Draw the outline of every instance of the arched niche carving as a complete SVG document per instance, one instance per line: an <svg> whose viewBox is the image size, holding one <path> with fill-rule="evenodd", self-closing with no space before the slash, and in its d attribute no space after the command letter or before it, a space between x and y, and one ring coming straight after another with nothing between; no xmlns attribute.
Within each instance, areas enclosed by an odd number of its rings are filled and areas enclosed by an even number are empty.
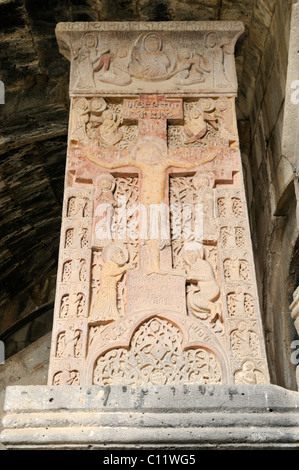
<svg viewBox="0 0 299 470"><path fill-rule="evenodd" d="M122 385L143 386L159 384L164 385L189 383L204 384L227 384L229 373L228 362L221 344L213 332L189 317L180 317L174 314L156 311L155 313L143 313L126 317L119 321L109 325L100 334L105 338L105 342L99 340L94 342L88 353L83 385ZM121 333L126 328L127 333L126 337L122 336L120 340L117 336L117 330ZM99 347L98 344L105 344L105 347Z"/></svg>

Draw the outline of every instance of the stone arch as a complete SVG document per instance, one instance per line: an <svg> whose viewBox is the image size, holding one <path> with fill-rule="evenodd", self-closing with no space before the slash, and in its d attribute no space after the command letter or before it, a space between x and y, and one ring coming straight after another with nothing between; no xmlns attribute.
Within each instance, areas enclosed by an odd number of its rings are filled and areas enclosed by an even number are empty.
<svg viewBox="0 0 299 470"><path fill-rule="evenodd" d="M265 241L264 251L265 255L261 262L264 262L263 273L263 282L260 295L263 318L262 316L271 383L279 385L288 389L296 389L295 367L291 361L291 344L295 336L295 329L290 313L290 307L298 273L295 275L295 270L298 266L298 227L296 219L296 212L297 204L293 180L285 191L283 196L280 200L269 228L269 233Z"/></svg>
<svg viewBox="0 0 299 470"><path fill-rule="evenodd" d="M186 316L181 316L166 312L155 311L125 317L120 321L112 323L105 330L105 347L95 346L88 352L85 375L82 380L82 385L89 385L93 384L110 385L116 384L129 385L131 383L125 383L126 377L131 377L130 381L136 386L146 386L152 384L153 380L147 376L149 372L158 376L160 373L161 385L180 383L219 383L226 384L229 380L229 368L227 359L222 347L215 334L196 321ZM215 377L201 377L198 369L200 362L202 367L209 367L204 364L205 360L214 364L215 368ZM114 337L113 341L107 342L107 338L114 330L114 335L117 328L121 331L130 324L127 333L119 338ZM119 374L115 380L100 380L99 375L108 374L110 360L112 365L113 374ZM190 337L190 324L187 328L186 322L192 324L197 333ZM118 366L120 362L127 365L125 370ZM95 371L98 366L97 379L94 378ZM152 332L156 327L156 337ZM139 371L134 370L139 367Z"/></svg>

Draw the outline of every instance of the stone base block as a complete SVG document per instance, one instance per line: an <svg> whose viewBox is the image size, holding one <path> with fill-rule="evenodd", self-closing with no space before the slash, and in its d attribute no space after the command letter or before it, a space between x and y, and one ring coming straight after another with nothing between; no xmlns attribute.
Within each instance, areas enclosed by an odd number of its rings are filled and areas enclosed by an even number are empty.
<svg viewBox="0 0 299 470"><path fill-rule="evenodd" d="M5 406L4 429L1 435L1 442L9 449L187 449L299 449L299 393L286 390L278 386L266 385L240 386L186 386L160 386L144 388L97 386L86 387L66 386L13 386L7 388Z"/></svg>

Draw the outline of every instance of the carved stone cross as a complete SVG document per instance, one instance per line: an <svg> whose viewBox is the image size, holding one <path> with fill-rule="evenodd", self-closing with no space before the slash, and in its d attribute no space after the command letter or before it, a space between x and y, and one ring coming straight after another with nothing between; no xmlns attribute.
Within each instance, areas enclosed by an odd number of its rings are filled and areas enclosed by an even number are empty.
<svg viewBox="0 0 299 470"><path fill-rule="evenodd" d="M167 120L177 120L183 118L183 114L182 99L165 99L165 95L140 95L140 99L125 99L123 102L123 117L125 121L133 120L138 121L139 132L139 136L156 136L166 140L167 138Z"/></svg>
<svg viewBox="0 0 299 470"><path fill-rule="evenodd" d="M71 105L64 203L49 377L49 385L111 385L142 386L186 384L251 384L268 383L269 378L262 332L236 122L235 101L237 86L234 58L234 45L244 26L237 22L133 23L124 25L120 23L70 23L57 25L57 35L60 49L71 62L70 93ZM203 226L202 235L199 239L194 229L200 220ZM201 219L197 218L197 207L201 208Z"/></svg>

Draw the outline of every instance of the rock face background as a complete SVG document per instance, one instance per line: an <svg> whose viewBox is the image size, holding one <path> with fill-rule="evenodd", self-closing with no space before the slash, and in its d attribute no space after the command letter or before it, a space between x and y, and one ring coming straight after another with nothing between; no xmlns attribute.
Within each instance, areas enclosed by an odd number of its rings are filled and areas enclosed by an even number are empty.
<svg viewBox="0 0 299 470"><path fill-rule="evenodd" d="M43 0L0 0L0 79L5 83L5 105L0 105L1 126L0 131L0 191L1 219L0 258L1 265L0 320L0 332L5 343L7 357L17 352L51 330L61 215L68 116L68 78L69 64L59 53L55 36L55 25L61 21L178 21L201 20L236 20L245 22L246 32L237 45L236 56L239 86L238 107L238 119L257 272L266 341L273 383L295 390L295 367L291 362L291 342L296 336L289 310L292 294L299 282L298 227L296 221L296 202L294 180L294 169L282 152L281 145L283 132L292 0L113 0Z"/></svg>

